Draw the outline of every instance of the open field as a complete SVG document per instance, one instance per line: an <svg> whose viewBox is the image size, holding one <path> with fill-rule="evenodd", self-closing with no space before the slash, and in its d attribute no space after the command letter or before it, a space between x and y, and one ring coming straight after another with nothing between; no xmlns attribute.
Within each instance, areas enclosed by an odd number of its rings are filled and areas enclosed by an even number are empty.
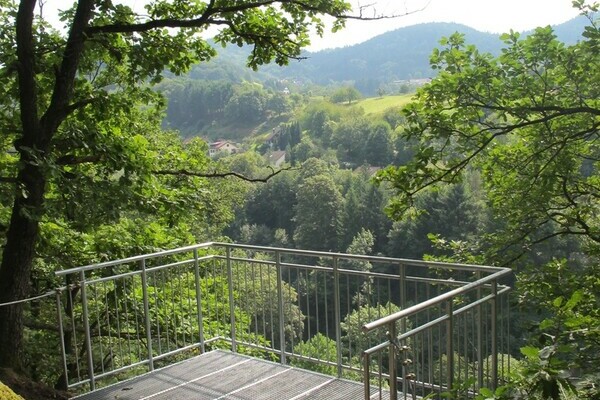
<svg viewBox="0 0 600 400"><path fill-rule="evenodd" d="M409 103L411 99L414 95L414 92L409 94L399 95L395 95L379 97L373 97L364 99L352 104L356 107L357 105L365 110L365 114L379 114L391 107L399 106L401 107Z"/></svg>

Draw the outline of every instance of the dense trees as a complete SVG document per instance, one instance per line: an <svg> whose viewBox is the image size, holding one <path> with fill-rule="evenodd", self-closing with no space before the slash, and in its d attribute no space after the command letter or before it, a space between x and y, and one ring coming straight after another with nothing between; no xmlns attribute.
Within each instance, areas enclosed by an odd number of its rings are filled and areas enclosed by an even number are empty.
<svg viewBox="0 0 600 400"><path fill-rule="evenodd" d="M459 258L468 255L479 262L513 266L519 272L517 289L522 308L531 319L531 326L524 327L530 334L529 346L522 349L526 363L516 387L520 397L557 399L570 394L579 398L596 398L600 326L598 311L598 256L600 252L600 159L599 154L600 100L600 31L596 21L591 19L581 41L569 47L557 40L551 28L539 28L530 36L521 39L517 33L502 35L507 47L496 58L464 43L463 35L455 34L443 41L444 48L434 51L431 59L433 67L439 71L438 77L417 93L416 101L405 110L407 124L401 135L407 140L417 142L413 159L406 165L388 168L378 179L392 183L397 194L390 208L391 213L397 218L410 214L426 192L445 183L457 183L469 171L480 170L484 198L496 226L478 241L464 241L473 245L466 251L454 242ZM598 5L576 0L575 4L587 14L598 10Z"/></svg>
<svg viewBox="0 0 600 400"><path fill-rule="evenodd" d="M508 260L518 256L523 249L557 235L579 235L593 249L598 243L598 161L598 56L596 51L599 35L596 26L591 26L585 31L588 39L575 46L567 47L557 41L549 28L540 28L530 37L520 41L518 34L505 35L507 47L497 59L464 44L462 36L457 34L447 39L445 49L434 52L431 65L441 70L439 77L421 91L406 113L408 125L402 136L419 141L419 148L413 162L398 168L391 168L380 178L391 181L399 193L392 210L396 216L400 216L418 192L437 183L457 181L469 164L482 169L486 191L494 209L507 223L506 236L496 238L504 246L498 255Z"/></svg>
<svg viewBox="0 0 600 400"><path fill-rule="evenodd" d="M248 62L252 68L272 60L284 65L289 58L297 56L303 46L309 43L308 32L313 25L322 31L321 14L340 16L350 9L344 1L319 1L308 6L294 1L231 2L227 0L189 3L158 1L146 6L146 17L138 16L127 6L104 1L81 0L62 15L67 26L65 34L50 27L36 13L37 0L23 0L18 3L5 0L0 3L0 19L6 28L0 38L2 56L0 82L5 94L1 97L2 156L7 168L3 169L2 183L11 187L2 193L13 205L8 210L3 207L3 225L7 225L0 269L0 302L22 299L29 293L28 285L40 231L40 220L50 216L44 208L47 191L57 175L76 173L79 166L100 162L116 171L122 168L125 178L136 169L118 165L125 160L136 166L142 140L133 141L131 149L123 148L121 138L127 141L141 131L131 125L129 115L137 113L141 104L156 106L162 103L143 83L160 81L164 69L180 74L195 62L210 59L216 52L199 34L211 25L218 24L223 28L214 39L219 43L249 44L252 48ZM18 367L22 328L22 304L0 308L0 365ZM170 154L157 152L155 156L170 159ZM104 140L105 144L100 155L95 151ZM344 23L339 19L335 24L336 29ZM248 25L247 20L263 22Z"/></svg>
<svg viewBox="0 0 600 400"><path fill-rule="evenodd" d="M350 86L346 86L338 89L333 93L331 97L331 101L335 103L340 103L347 102L347 104L351 104L352 102L357 100L362 97L361 93L354 87Z"/></svg>

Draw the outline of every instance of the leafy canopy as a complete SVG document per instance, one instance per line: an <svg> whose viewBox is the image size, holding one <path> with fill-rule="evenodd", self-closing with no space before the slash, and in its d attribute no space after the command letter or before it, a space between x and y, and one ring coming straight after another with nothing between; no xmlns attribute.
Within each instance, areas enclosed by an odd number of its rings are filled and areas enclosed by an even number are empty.
<svg viewBox="0 0 600 400"><path fill-rule="evenodd" d="M498 233L495 242L502 244L493 251L503 253L513 249L512 258L531 246L554 236L573 235L585 238L585 243L597 250L600 243L600 140L600 54L599 50L600 31L593 20L584 33L584 39L576 45L566 46L557 40L551 28L539 28L525 39L513 32L501 36L507 46L498 57L480 53L474 46L465 44L463 35L455 34L442 41L443 49L435 49L431 58L431 66L439 71L437 78L417 93L416 100L405 109L407 126L401 135L407 140L417 142L415 155L411 162L399 167L390 167L379 175L379 181L390 181L398 194L389 207L390 214L398 218L410 209L417 194L427 188L459 181L466 170L476 168L482 171L487 196L497 216L505 222L505 233Z"/></svg>

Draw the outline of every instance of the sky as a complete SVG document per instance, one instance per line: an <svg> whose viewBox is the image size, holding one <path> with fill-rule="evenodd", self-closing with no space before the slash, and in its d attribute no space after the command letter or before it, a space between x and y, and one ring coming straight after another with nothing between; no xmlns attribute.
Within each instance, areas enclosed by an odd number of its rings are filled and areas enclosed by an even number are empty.
<svg viewBox="0 0 600 400"><path fill-rule="evenodd" d="M523 31L532 29L539 26L556 25L567 21L577 16L579 11L572 7L571 0L380 0L376 1L362 0L363 4L373 4L377 14L391 14L402 15L397 18L373 21L348 21L346 29L340 32L325 35L322 39L316 37L309 49L314 51L327 48L340 47L356 44L388 31L415 24L429 22L454 22L463 24L484 32L497 33L508 32L511 28L515 31ZM353 0L352 4L360 4L358 0Z"/></svg>
<svg viewBox="0 0 600 400"><path fill-rule="evenodd" d="M327 31L323 38L313 37L311 46L307 50L316 51L328 48L342 47L360 43L380 34L406 26L428 22L454 22L463 24L484 32L503 33L510 30L521 31L529 30L539 26L554 25L570 20L578 15L578 11L571 6L572 0L349 0L357 10L360 5L371 5L365 12L366 16L379 15L399 15L395 18L365 21L348 20L345 29L334 34ZM62 0L45 0L45 15L54 14L57 7L63 7L66 3ZM122 0L117 2L129 5L135 10L143 13L143 5L149 0Z"/></svg>

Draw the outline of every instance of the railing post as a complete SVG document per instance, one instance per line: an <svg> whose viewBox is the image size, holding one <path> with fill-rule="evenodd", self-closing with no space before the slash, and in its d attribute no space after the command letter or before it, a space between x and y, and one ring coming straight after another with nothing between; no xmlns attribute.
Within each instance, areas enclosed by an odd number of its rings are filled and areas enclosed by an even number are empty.
<svg viewBox="0 0 600 400"><path fill-rule="evenodd" d="M237 352L236 334L236 326L234 296L233 279L233 275L231 257L231 248L227 245L226 252L226 263L228 282L228 294L229 298L230 318L231 330L232 352L235 353Z"/></svg>
<svg viewBox="0 0 600 400"><path fill-rule="evenodd" d="M149 301L147 287L147 275L145 263L145 259L141 259L138 263L141 270L141 274L143 302L145 320L146 338L147 344L148 360L149 370L154 371L153 349L152 342L151 326L151 322L149 306Z"/></svg>
<svg viewBox="0 0 600 400"><path fill-rule="evenodd" d="M406 290L406 266L403 264L399 264L399 271L400 293L400 308L401 310L406 308L407 299ZM408 384L406 363L403 363L402 368L402 392L404 397L407 398L407 390ZM407 319L403 317L400 321L400 328L402 333L405 333L407 330Z"/></svg>
<svg viewBox="0 0 600 400"><path fill-rule="evenodd" d="M395 321L392 321L389 325L388 331L388 335L390 343L389 350L389 363L388 367L389 371L390 399L391 400L397 400L397 371L396 348L396 341L397 335Z"/></svg>
<svg viewBox="0 0 600 400"><path fill-rule="evenodd" d="M65 387L68 387L69 379L68 367L67 362L67 356L64 333L64 326L63 322L62 313L61 290L56 290L56 297L57 315L59 327L59 334L60 346L62 354L63 361L63 365L65 376ZM69 290L67 285L67 292Z"/></svg>
<svg viewBox="0 0 600 400"><path fill-rule="evenodd" d="M477 311L477 363L478 367L477 372L477 378L478 388L484 387L484 377L483 354L483 312L484 310L483 305L479 304L476 309ZM477 290L477 300L480 300L482 297L482 290L480 285ZM476 278L478 281L481 277L481 273L477 271Z"/></svg>
<svg viewBox="0 0 600 400"><path fill-rule="evenodd" d="M492 383L491 381L492 390L495 390L497 388L498 380L498 364L497 327L497 321L498 303L497 298L498 294L497 281L495 280L491 282L492 289L491 310L491 345L492 367L491 365L492 372L491 377Z"/></svg>
<svg viewBox="0 0 600 400"><path fill-rule="evenodd" d="M280 345L280 362L285 365L287 361L286 360L285 341L286 343L285 332L284 309L283 284L283 273L281 265L281 255L279 251L276 251L275 254L277 281L278 310L279 327Z"/></svg>
<svg viewBox="0 0 600 400"><path fill-rule="evenodd" d="M447 317L448 315L446 338L447 364L447 374L448 390L452 390L453 386L454 364L453 332L454 321L453 314L453 299L451 299L446 302L447 308Z"/></svg>
<svg viewBox="0 0 600 400"><path fill-rule="evenodd" d="M337 375L340 379L342 375L342 357L341 334L341 321L340 296L339 277L338 258L333 256L334 289L334 312L335 324L336 346L336 353Z"/></svg>
<svg viewBox="0 0 600 400"><path fill-rule="evenodd" d="M80 275L81 292L82 304L82 313L85 335L87 355L88 367L88 373L90 381L90 390L95 390L94 363L92 351L91 334L89 320L89 313L87 299L87 290L85 280L85 272L81 270Z"/></svg>
<svg viewBox="0 0 600 400"><path fill-rule="evenodd" d="M198 256L198 250L196 247L193 251L194 263L195 287L196 293L197 313L199 332L199 340L201 352L205 354L205 344L203 326L202 296L201 290L200 279L199 265Z"/></svg>
<svg viewBox="0 0 600 400"><path fill-rule="evenodd" d="M364 394L364 400L370 400L370 357L369 353L365 352L363 352L363 372Z"/></svg>

